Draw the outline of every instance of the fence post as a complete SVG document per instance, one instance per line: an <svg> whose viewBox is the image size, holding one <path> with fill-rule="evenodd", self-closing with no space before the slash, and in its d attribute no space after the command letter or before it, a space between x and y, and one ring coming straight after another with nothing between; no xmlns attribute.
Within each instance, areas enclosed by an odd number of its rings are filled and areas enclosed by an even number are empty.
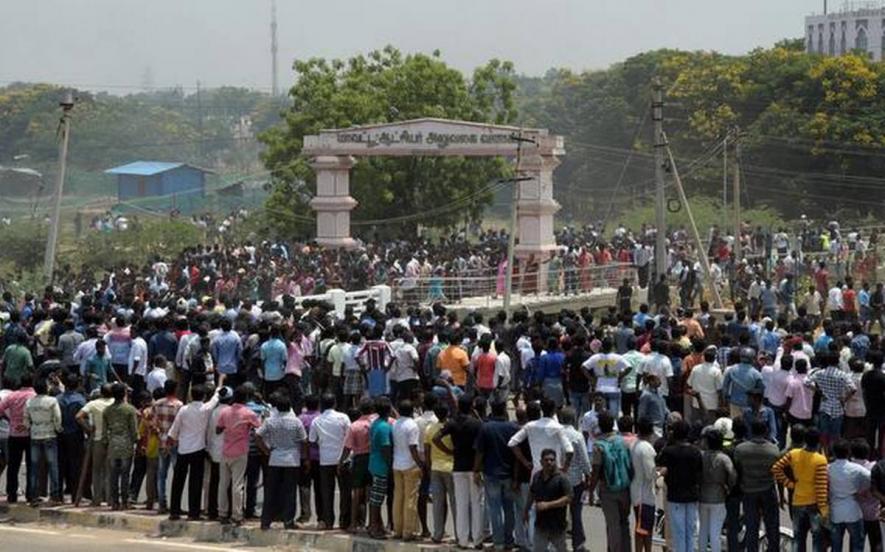
<svg viewBox="0 0 885 552"><path fill-rule="evenodd" d="M343 317L346 305L346 291L339 289L331 289L326 293L334 307L336 313L339 317Z"/></svg>
<svg viewBox="0 0 885 552"><path fill-rule="evenodd" d="M377 307L380 311L384 312L388 303L390 303L392 295L392 290L390 286L386 285L377 285L370 288L378 292L377 303Z"/></svg>

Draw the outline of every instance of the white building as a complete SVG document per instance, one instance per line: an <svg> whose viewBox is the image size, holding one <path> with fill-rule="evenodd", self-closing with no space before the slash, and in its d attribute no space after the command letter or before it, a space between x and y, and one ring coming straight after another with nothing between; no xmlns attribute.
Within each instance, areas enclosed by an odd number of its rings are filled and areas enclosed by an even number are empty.
<svg viewBox="0 0 885 552"><path fill-rule="evenodd" d="M805 16L805 32L806 48L808 52L829 55L840 55L857 50L866 51L871 59L878 61L885 59L885 11L880 2L846 2L839 11Z"/></svg>

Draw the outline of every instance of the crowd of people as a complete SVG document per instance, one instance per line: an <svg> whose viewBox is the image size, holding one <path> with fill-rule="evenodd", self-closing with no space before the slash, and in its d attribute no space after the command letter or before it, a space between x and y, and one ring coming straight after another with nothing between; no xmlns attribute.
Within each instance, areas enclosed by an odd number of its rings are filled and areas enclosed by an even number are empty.
<svg viewBox="0 0 885 552"><path fill-rule="evenodd" d="M852 257L841 259L841 247L812 264L797 260L806 252L773 236L767 262L731 263L753 277L745 295L736 284L732 311L715 317L702 291L671 305L670 284L679 289L693 253L677 231L671 234L668 274L654 277L648 228L636 234L619 227L606 245L591 230L561 232L556 275L564 290L580 285L580 256L593 238L604 263L618 259L636 266L650 298L633 311L639 294L624 280L615 305L604 312L562 310L559 314L459 315L439 302L378 305L370 299L360 312L337 313L325 302L294 300L325 286L356 288L391 277L420 279L440 266L493 266L507 239L502 232L484 232L477 241L458 235L435 246L393 241L347 253L276 243L202 246L145 267L118 267L99 278L70 271L41 295L4 293L0 305L3 357L0 396L0 471L6 470L6 501L51 506L88 501L91 506L155 511L174 520L213 520L234 524L258 518L262 527L338 529L377 539L452 541L462 548L557 550L587 550L590 537L605 540L610 551L648 550L657 536L678 552L720 548L758 550L762 533L768 550L779 549L780 506L791 513L795 550L804 550L810 533L815 549L839 549L847 531L853 551L882 550L881 509L885 502L885 378L881 284L855 286L852 274L876 240L855 234ZM581 512L600 506L606 535L588 535ZM810 301L785 285L810 276ZM734 245L713 231L710 250ZM845 244L837 226L819 235Z"/></svg>

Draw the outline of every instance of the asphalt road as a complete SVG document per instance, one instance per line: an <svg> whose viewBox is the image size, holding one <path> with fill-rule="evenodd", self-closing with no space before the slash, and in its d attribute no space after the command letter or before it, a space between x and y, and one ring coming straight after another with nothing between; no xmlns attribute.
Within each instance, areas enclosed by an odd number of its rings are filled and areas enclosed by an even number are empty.
<svg viewBox="0 0 885 552"><path fill-rule="evenodd" d="M218 545L198 543L180 539L153 539L130 532L78 527L63 528L56 526L31 524L23 525L15 525L1 524L0 529L0 552L119 552L123 550L130 552L251 552L260 550L264 552L275 549L269 548L256 549L236 546L229 543Z"/></svg>

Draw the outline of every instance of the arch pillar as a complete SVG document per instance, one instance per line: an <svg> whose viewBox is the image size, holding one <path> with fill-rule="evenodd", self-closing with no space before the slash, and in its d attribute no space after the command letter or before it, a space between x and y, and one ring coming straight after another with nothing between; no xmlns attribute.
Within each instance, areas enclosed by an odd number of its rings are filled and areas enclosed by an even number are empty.
<svg viewBox="0 0 885 552"><path fill-rule="evenodd" d="M522 266L532 257L539 263L538 284L539 291L545 292L547 288L547 269L543 263L557 248L554 233L554 215L562 207L553 197L553 172L560 162L556 155L533 153L520 159L519 177L528 179L518 183L519 187L519 196L517 204L517 244L513 252Z"/></svg>
<svg viewBox="0 0 885 552"><path fill-rule="evenodd" d="M350 232L350 213L359 203L350 195L349 184L350 171L357 161L351 155L330 156L315 156L309 164L316 174L317 194L309 203L316 213L316 243L324 246L350 248L357 245Z"/></svg>

